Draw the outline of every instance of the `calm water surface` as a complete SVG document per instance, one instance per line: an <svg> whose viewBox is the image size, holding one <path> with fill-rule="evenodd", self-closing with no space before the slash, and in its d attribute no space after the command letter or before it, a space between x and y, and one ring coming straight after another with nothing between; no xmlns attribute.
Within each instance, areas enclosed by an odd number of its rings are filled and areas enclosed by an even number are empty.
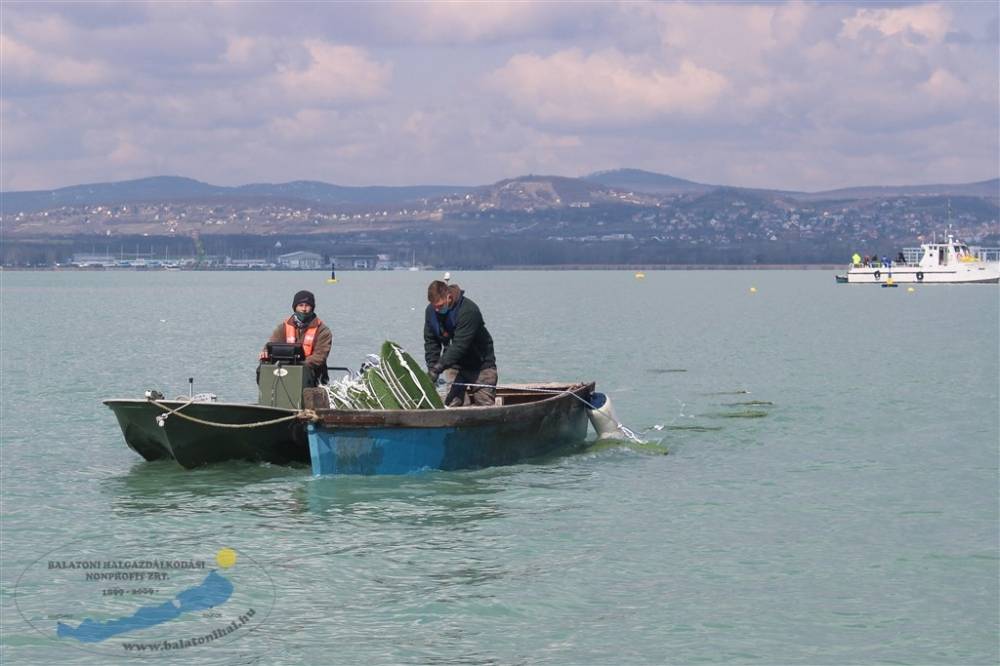
<svg viewBox="0 0 1000 666"><path fill-rule="evenodd" d="M34 591L14 589L26 566L61 544L108 555L149 542L162 547L193 540L249 553L273 580L275 599L265 622L238 640L155 662L279 664L662 664L742 662L765 664L996 664L998 651L998 455L1000 432L1000 300L996 286L917 287L916 291L837 285L825 271L650 272L640 281L629 272L468 272L454 275L481 308L496 342L501 382L592 379L611 396L623 422L670 449L666 456L613 447L505 468L378 478L311 478L308 469L234 463L185 472L173 463L146 463L126 448L104 397L140 397L145 388L186 395L188 379L225 400L253 401L256 354L298 288L316 291L319 314L335 332L333 363L354 366L389 338L420 355L423 305L430 273L344 273L338 285L325 285L323 273L3 273L2 278L2 657L4 664L107 663L107 659L35 630L17 610ZM29 618L52 628L54 618Z"/></svg>

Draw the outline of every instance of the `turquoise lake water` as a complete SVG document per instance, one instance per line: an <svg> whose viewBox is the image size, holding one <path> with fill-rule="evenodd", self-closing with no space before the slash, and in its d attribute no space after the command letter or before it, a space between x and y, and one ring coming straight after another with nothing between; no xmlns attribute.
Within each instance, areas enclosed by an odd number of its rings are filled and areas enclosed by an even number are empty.
<svg viewBox="0 0 1000 666"><path fill-rule="evenodd" d="M390 338L422 358L422 318L430 272L342 273L337 285L324 284L325 273L60 272L2 273L0 480L2 484L2 660L4 664L105 664L109 656L55 635L56 621L99 616L101 584L77 584L75 599L62 587L73 575L37 569L47 561L236 551L234 598L259 610L253 623L214 643L144 659L158 663L329 664L997 664L1000 619L1000 290L995 285L882 288L835 284L832 271L648 271L642 281L629 272L574 272L458 272L453 275L479 305L495 340L501 382L594 379L628 427L669 448L669 456L605 447L505 468L391 477L311 477L308 468L234 463L187 471L169 462L146 463L126 447L104 397L140 397L146 388L186 396L189 382L228 401L254 401L256 354L299 288L316 292L318 313L335 331L331 364L355 366ZM124 613L177 595L180 572L147 596L128 593L113 606Z"/></svg>

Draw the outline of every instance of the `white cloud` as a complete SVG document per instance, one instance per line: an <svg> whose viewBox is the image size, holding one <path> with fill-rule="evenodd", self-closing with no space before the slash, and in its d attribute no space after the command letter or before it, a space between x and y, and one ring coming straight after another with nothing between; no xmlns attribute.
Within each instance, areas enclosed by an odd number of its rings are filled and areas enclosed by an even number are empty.
<svg viewBox="0 0 1000 666"><path fill-rule="evenodd" d="M0 34L0 60L5 81L5 87L12 84L18 86L41 83L68 88L80 88L96 86L110 82L114 73L112 67L99 61L79 59L55 55L38 50L3 34Z"/></svg>
<svg viewBox="0 0 1000 666"><path fill-rule="evenodd" d="M984 179L995 175L999 110L998 41L981 38L998 17L996 3L869 3L536 2L236 3L5 3L0 38L4 148L0 185L31 189L173 172L223 184L315 178L348 184L439 182L477 184L526 173L582 174L595 169L635 166L710 182L810 189L869 181Z"/></svg>
<svg viewBox="0 0 1000 666"><path fill-rule="evenodd" d="M966 85L950 72L943 68L936 68L928 79L919 85L920 92L929 98L940 100L953 104L960 104L968 98L969 92Z"/></svg>
<svg viewBox="0 0 1000 666"><path fill-rule="evenodd" d="M854 15L843 21L843 34L850 38L858 38L866 30L873 30L885 36L902 36L910 41L914 35L924 38L934 43L941 42L950 29L951 13L942 5L917 5L888 9L858 9Z"/></svg>
<svg viewBox="0 0 1000 666"><path fill-rule="evenodd" d="M303 103L328 103L369 100L384 95L391 76L392 66L373 61L363 49L326 43L319 40L306 40L303 46L308 55L307 62L303 65L283 63L279 64L273 80L283 93Z"/></svg>
<svg viewBox="0 0 1000 666"><path fill-rule="evenodd" d="M523 113L545 123L566 123L574 126L631 124L669 115L691 115L711 108L728 85L724 76L684 59L673 69L647 65L613 50L607 50L587 55L577 48L546 57L529 54L515 55L504 66L490 75L488 82L493 89L505 96Z"/></svg>

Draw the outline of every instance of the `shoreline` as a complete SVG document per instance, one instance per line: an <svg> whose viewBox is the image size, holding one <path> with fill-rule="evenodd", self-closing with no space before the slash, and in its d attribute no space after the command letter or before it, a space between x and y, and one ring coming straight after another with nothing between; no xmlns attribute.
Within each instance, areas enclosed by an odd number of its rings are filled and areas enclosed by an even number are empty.
<svg viewBox="0 0 1000 666"><path fill-rule="evenodd" d="M426 267L416 270L337 269L337 272L349 273L438 272L443 270L482 271L684 271L719 270L822 270L827 271L846 270L846 266L837 264L820 264L790 263L785 264L672 264L600 265L501 265L485 268ZM329 273L329 269L240 268L148 268L126 267L74 267L70 266L50 267L22 267L0 266L0 272L86 272L91 273L114 272L280 272L303 273Z"/></svg>

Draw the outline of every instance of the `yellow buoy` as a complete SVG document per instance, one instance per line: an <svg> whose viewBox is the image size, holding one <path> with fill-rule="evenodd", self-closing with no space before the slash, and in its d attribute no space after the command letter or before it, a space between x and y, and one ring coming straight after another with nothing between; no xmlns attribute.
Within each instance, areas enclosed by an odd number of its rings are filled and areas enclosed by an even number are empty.
<svg viewBox="0 0 1000 666"><path fill-rule="evenodd" d="M750 293L756 293L757 291L756 287L752 287L754 286L750 287Z"/></svg>
<svg viewBox="0 0 1000 666"><path fill-rule="evenodd" d="M915 290L912 286L910 287L908 287L907 291L910 292L914 292Z"/></svg>
<svg viewBox="0 0 1000 666"><path fill-rule="evenodd" d="M636 272L634 276L637 279L644 279L645 277L645 273L640 271L641 272Z"/></svg>

